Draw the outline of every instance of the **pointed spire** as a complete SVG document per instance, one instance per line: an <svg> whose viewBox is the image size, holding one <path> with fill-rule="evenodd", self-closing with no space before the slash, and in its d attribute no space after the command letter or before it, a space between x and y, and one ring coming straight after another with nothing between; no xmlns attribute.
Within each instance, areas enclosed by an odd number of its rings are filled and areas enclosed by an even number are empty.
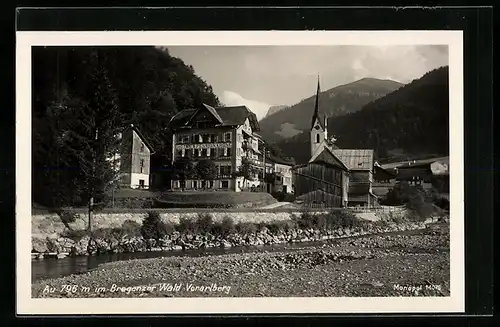
<svg viewBox="0 0 500 327"><path fill-rule="evenodd" d="M317 118L321 125L321 122L319 116L319 100L320 90L320 86L319 73L318 76L317 87L315 103L314 113L312 118L311 129L314 128L314 124Z"/></svg>

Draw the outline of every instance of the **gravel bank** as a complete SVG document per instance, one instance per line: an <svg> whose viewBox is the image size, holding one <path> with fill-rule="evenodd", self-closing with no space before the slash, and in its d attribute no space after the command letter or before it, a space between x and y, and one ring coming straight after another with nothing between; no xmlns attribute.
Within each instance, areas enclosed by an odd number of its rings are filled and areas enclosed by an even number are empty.
<svg viewBox="0 0 500 327"><path fill-rule="evenodd" d="M207 297L338 296L449 296L449 228L442 227L410 235L382 235L361 237L353 240L339 240L331 244L291 251L231 254L216 256L182 258L178 257L144 259L109 263L85 274L35 282L32 286L32 297Z"/></svg>

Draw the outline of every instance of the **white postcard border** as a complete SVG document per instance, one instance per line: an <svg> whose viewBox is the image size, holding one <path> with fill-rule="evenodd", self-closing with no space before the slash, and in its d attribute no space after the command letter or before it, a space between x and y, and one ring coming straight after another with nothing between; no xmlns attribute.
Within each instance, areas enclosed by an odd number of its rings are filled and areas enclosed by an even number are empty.
<svg viewBox="0 0 500 327"><path fill-rule="evenodd" d="M463 115L463 31L181 31L109 31L104 32L16 32L16 39L16 298L17 314L156 314L209 313L214 314L233 313L442 313L465 312L464 220ZM369 298L354 297L348 298L309 297L305 298L147 298L37 299L31 298L31 155L31 46L155 45L160 46L191 45L196 46L221 45L417 45L449 45L450 131L450 282L451 292L450 297L391 297Z"/></svg>

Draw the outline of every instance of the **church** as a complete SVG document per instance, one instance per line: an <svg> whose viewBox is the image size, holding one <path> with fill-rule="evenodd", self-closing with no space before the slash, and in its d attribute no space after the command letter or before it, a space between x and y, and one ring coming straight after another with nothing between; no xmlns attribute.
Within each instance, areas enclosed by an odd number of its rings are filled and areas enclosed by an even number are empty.
<svg viewBox="0 0 500 327"><path fill-rule="evenodd" d="M294 167L294 186L297 199L307 204L331 207L351 207L360 206L370 208L377 204L377 198L372 192L374 157L374 149L341 149L335 144L336 138L328 136L327 115L321 117L319 113L320 83L318 79L315 104L310 127L310 159L307 164L299 165Z"/></svg>

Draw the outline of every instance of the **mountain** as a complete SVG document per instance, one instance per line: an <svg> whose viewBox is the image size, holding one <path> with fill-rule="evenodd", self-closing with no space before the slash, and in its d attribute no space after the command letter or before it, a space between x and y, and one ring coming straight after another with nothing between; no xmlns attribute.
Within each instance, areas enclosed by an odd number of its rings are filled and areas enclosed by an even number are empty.
<svg viewBox="0 0 500 327"><path fill-rule="evenodd" d="M265 117L267 117L276 113L280 111L289 107L290 106L284 105L278 105L274 106L271 106L268 111Z"/></svg>
<svg viewBox="0 0 500 327"><path fill-rule="evenodd" d="M365 78L354 82L336 87L320 93L320 114L324 116L325 112L330 117L335 117L358 111L364 105L389 93L403 86L403 84L390 80L383 80L372 78ZM288 108L282 108L277 111L275 109L273 114L269 114L259 122L262 136L268 140L274 142L297 135L301 132L309 129L315 101L315 93L312 96ZM311 85L311 89L314 90L315 85Z"/></svg>
<svg viewBox="0 0 500 327"><path fill-rule="evenodd" d="M449 154L449 118L448 67L444 66L429 72L419 78L389 94L363 106L361 110L342 116L328 119L328 134L337 137L336 145L341 148L365 148L374 149L378 160L405 160L430 156L441 156ZM293 156L297 163L306 163L310 156L309 149L309 133L308 131L277 143L285 155Z"/></svg>

